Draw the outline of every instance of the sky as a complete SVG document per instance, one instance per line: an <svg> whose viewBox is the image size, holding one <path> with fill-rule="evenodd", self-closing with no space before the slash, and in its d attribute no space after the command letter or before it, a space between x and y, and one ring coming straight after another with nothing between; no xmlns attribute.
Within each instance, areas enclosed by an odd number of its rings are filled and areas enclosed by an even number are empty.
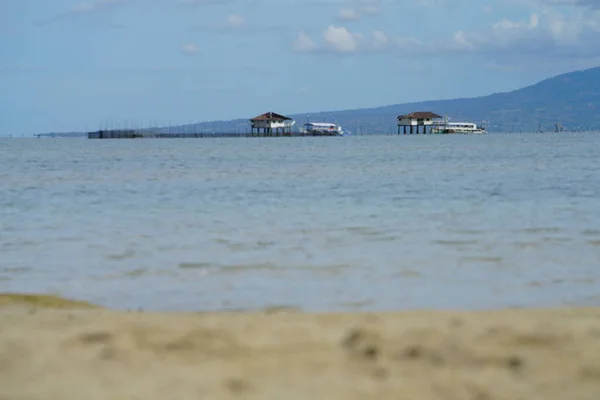
<svg viewBox="0 0 600 400"><path fill-rule="evenodd" d="M285 114L306 113L372 107L419 101L477 96L517 89L558 74L600 65L600 0L91 0L0 0L0 135L97 130L105 126L138 127L178 125L204 121L249 118L268 111Z"/></svg>

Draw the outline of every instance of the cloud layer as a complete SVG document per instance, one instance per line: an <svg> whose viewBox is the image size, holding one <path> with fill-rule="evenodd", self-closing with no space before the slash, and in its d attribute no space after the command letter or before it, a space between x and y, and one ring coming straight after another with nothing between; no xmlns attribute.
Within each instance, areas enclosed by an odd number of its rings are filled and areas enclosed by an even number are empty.
<svg viewBox="0 0 600 400"><path fill-rule="evenodd" d="M293 46L297 52L318 53L328 53L347 54L382 51L386 49L390 41L386 34L380 30L376 30L367 35L361 33L353 32L342 26L330 25L321 34L320 43L315 42L307 33L303 31L298 34Z"/></svg>
<svg viewBox="0 0 600 400"><path fill-rule="evenodd" d="M380 13L381 9L381 0L363 0L350 3L341 8L338 13L338 19L344 21L357 20L365 16L372 15L376 15Z"/></svg>
<svg viewBox="0 0 600 400"><path fill-rule="evenodd" d="M373 29L366 34L353 30L344 24L360 18L368 13L381 13L382 2L364 1L349 8L343 7L336 19L342 20L342 25L332 24L323 29L319 34L310 35L304 31L299 32L293 44L293 49L297 52L324 54L359 54L392 51L430 56L456 54L486 57L496 60L503 59L507 61L522 57L554 58L559 57L592 58L600 56L600 0L533 0L527 4L531 10L528 17L519 19L504 17L496 12L492 4L481 5L480 14L491 20L486 27L460 27L450 32L448 37L436 37L420 38L418 33L398 34L398 30ZM451 7L457 3L444 0L418 0L418 6L431 8L444 7ZM513 2L521 7L525 6L523 2Z"/></svg>
<svg viewBox="0 0 600 400"><path fill-rule="evenodd" d="M131 1L129 0L97 0L95 1L91 1L79 3L74 5L69 9L58 15L62 16L72 16L90 14L108 11L123 5Z"/></svg>

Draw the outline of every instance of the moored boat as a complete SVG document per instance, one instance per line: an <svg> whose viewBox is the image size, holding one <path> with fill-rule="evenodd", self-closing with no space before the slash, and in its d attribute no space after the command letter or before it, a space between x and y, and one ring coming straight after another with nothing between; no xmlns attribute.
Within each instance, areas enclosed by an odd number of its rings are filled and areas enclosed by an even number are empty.
<svg viewBox="0 0 600 400"><path fill-rule="evenodd" d="M317 122L310 122L305 124L302 132L309 135L320 136L344 136L344 132L341 126L337 125L333 123Z"/></svg>
<svg viewBox="0 0 600 400"><path fill-rule="evenodd" d="M441 134L485 134L486 132L485 128L478 126L474 123L468 122L451 122L445 121L435 125L432 129L432 133Z"/></svg>

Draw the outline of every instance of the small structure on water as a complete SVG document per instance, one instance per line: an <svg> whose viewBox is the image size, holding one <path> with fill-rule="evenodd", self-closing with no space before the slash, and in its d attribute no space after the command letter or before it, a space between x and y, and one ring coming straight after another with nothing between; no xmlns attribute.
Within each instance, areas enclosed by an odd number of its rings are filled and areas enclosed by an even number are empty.
<svg viewBox="0 0 600 400"><path fill-rule="evenodd" d="M410 129L410 134L414 133L419 134L419 127L422 126L423 128L423 134L427 134L427 127L430 126L436 125L436 120L442 119L442 116L441 116L429 111L422 111L418 112L414 112L409 114L397 116L398 124L398 135L403 127L403 133L406 134L408 126ZM416 126L416 132L413 132L415 128Z"/></svg>
<svg viewBox="0 0 600 400"><path fill-rule="evenodd" d="M142 138L143 134L134 130L120 130L101 130L93 132L88 132L87 134L89 139L105 139L128 138Z"/></svg>
<svg viewBox="0 0 600 400"><path fill-rule="evenodd" d="M470 122L449 122L448 120L444 120L444 122L440 124L436 124L431 130L431 133L438 134L485 134L486 132L485 128L474 123Z"/></svg>
<svg viewBox="0 0 600 400"><path fill-rule="evenodd" d="M311 135L316 136L344 136L344 132L341 126L333 123L321 122L306 122L301 132Z"/></svg>
<svg viewBox="0 0 600 400"><path fill-rule="evenodd" d="M283 135L291 135L291 130L295 123L295 121L288 117L272 112L267 112L251 119L251 127L253 135L256 128L256 134L264 133L263 134L271 136L274 132L276 136Z"/></svg>

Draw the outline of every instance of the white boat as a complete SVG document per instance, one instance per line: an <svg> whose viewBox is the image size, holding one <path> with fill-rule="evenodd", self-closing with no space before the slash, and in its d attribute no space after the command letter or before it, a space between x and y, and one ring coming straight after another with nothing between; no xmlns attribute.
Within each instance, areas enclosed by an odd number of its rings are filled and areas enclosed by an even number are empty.
<svg viewBox="0 0 600 400"><path fill-rule="evenodd" d="M312 122L308 123L305 123L302 132L309 135L322 136L343 136L344 134L342 127L333 123L317 122Z"/></svg>
<svg viewBox="0 0 600 400"><path fill-rule="evenodd" d="M475 123L465 122L451 122L445 121L435 125L432 129L432 133L443 134L485 134L486 132L485 127L478 127Z"/></svg>

